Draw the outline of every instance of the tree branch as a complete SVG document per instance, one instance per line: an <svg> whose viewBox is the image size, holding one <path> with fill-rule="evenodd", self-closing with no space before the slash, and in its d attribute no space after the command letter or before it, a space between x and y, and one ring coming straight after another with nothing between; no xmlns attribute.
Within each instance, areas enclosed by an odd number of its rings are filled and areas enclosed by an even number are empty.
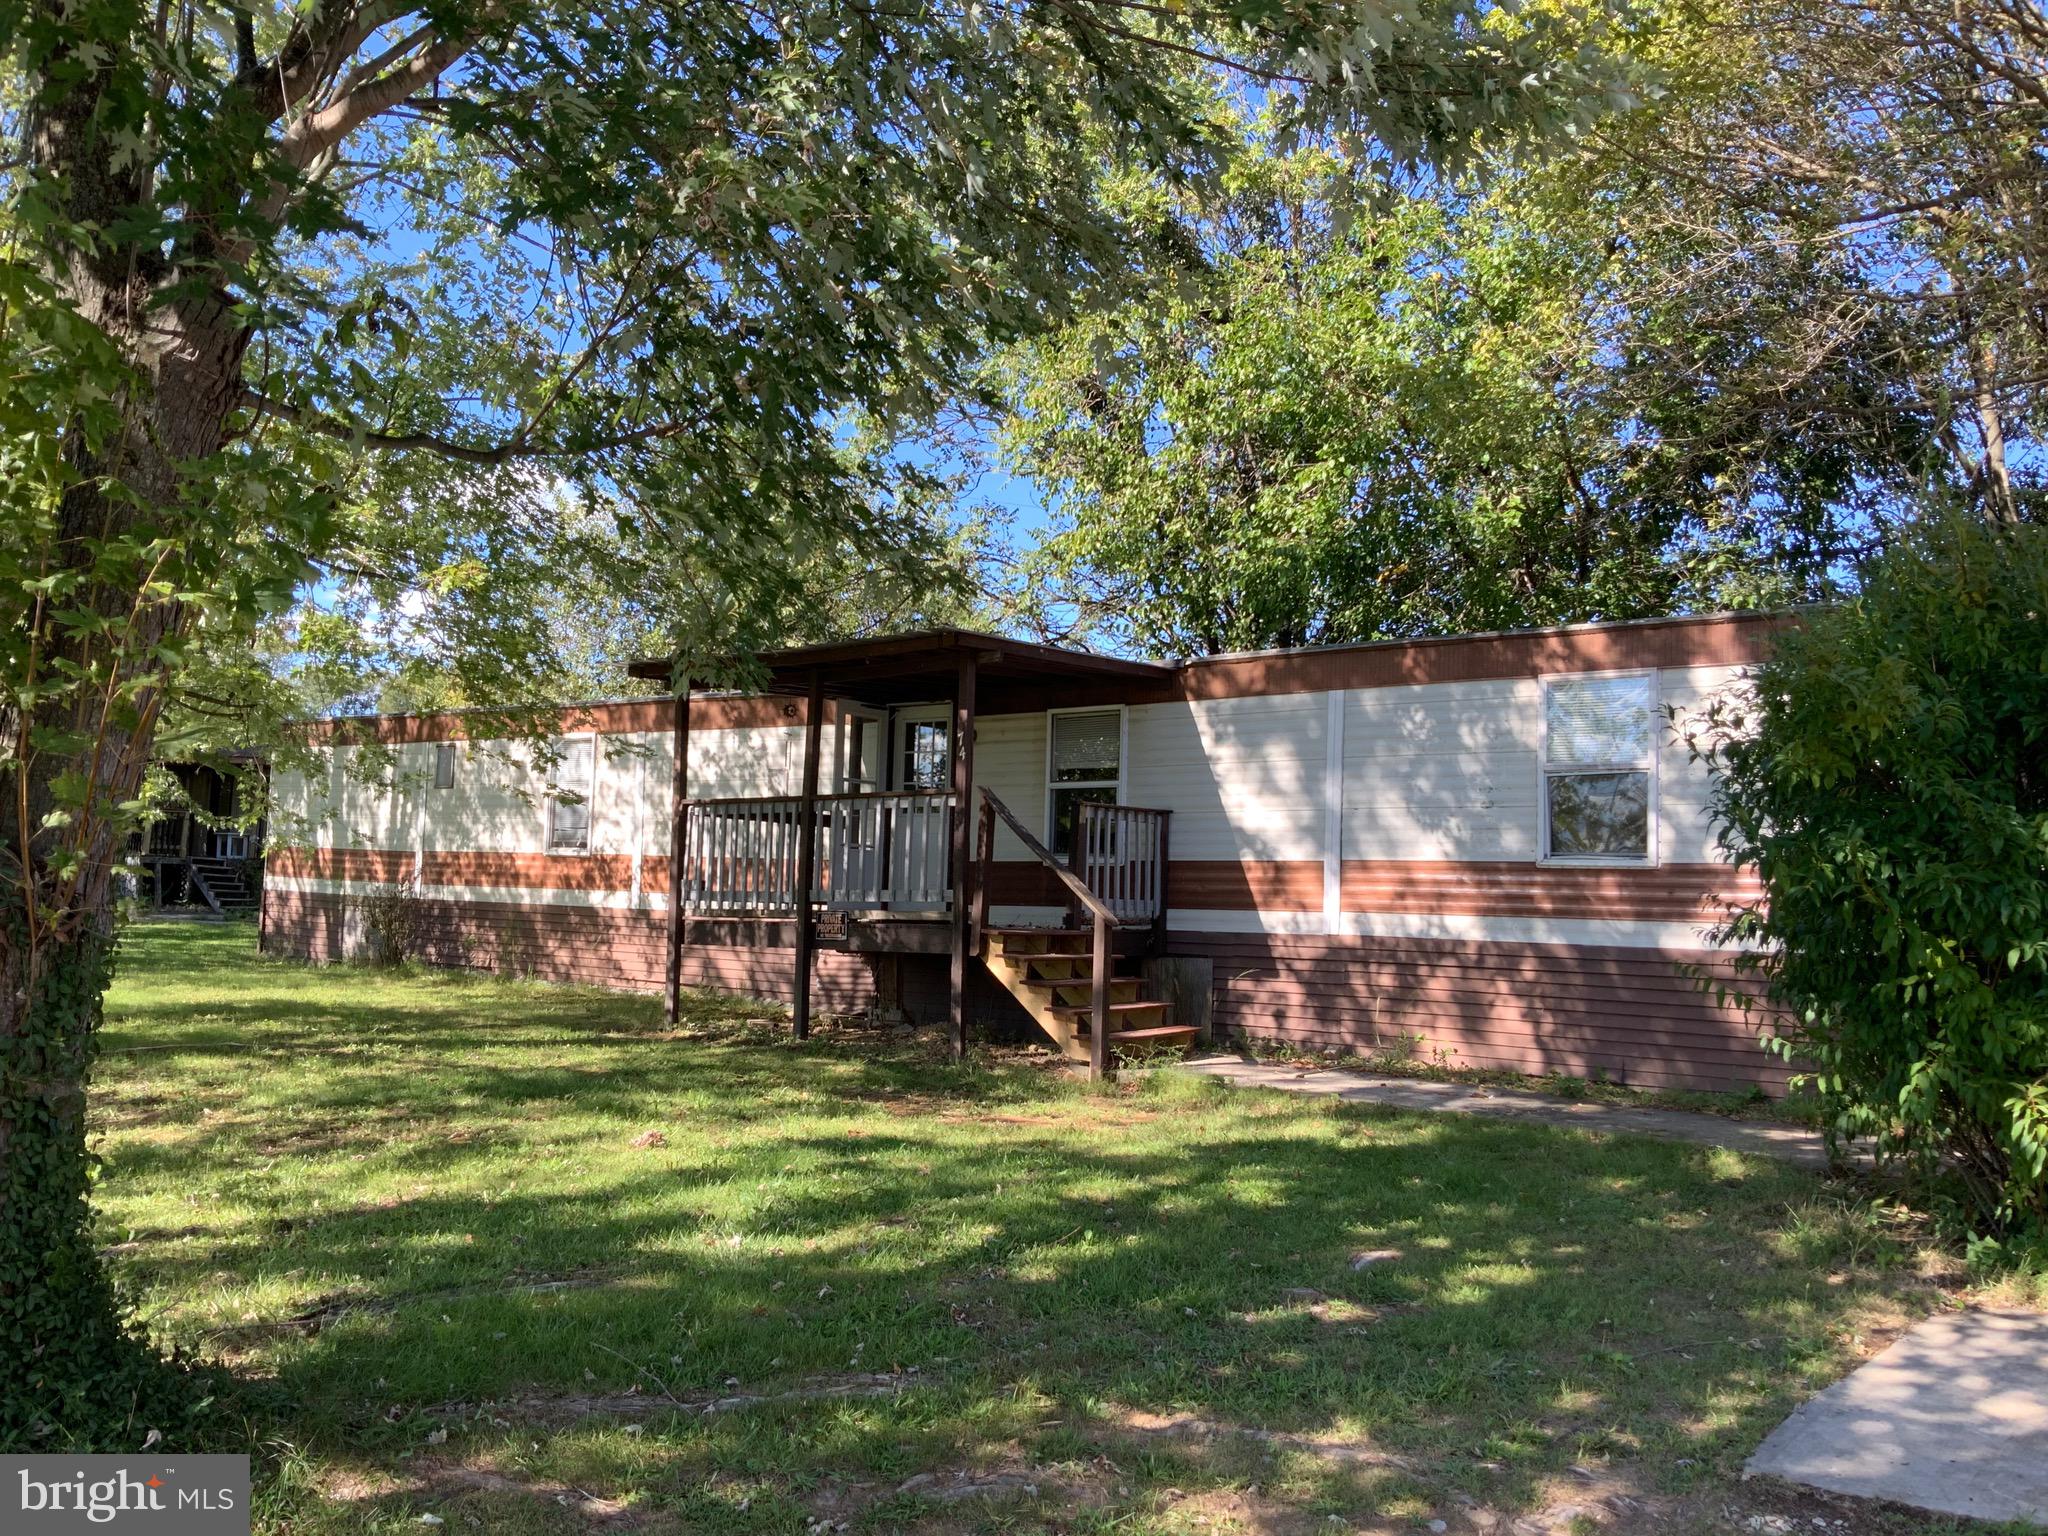
<svg viewBox="0 0 2048 1536"><path fill-rule="evenodd" d="M354 88L327 105L292 122L280 138L280 155L288 164L302 170L360 126L428 86L468 50L471 40L466 37L442 37L387 73Z"/></svg>
<svg viewBox="0 0 2048 1536"><path fill-rule="evenodd" d="M378 451L424 451L462 462L483 466L497 466L517 460L583 456L664 440L702 427L702 420L666 421L595 439L585 439L570 443L535 442L529 437L530 425L497 443L486 446L463 443L431 433L392 433L376 431L321 413L308 410L244 389L241 404L258 413L337 440Z"/></svg>

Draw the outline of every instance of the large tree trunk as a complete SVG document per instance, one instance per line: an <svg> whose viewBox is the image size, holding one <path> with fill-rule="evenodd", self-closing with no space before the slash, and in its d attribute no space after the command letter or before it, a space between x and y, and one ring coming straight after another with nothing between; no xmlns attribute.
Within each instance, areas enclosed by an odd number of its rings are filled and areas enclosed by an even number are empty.
<svg viewBox="0 0 2048 1536"><path fill-rule="evenodd" d="M128 830L117 808L134 797L152 748L164 641L175 638L188 617L177 602L144 596L140 563L107 559L104 542L130 532L178 540L206 492L189 467L219 451L238 386L245 337L225 304L207 294L165 302L124 282L106 282L81 262L61 274L75 307L114 341L133 370L118 433L88 449L84 432L71 433L74 477L61 505L46 569L89 573L69 601L109 620L111 635L83 634L40 609L17 617L35 635L34 676L61 679L67 667L89 671L91 684L63 688L23 720L17 710L0 709L0 728L16 758L0 786L0 1155L0 1449L136 1449L149 1428L174 1436L185 1394L127 1326L91 1241L84 1104L114 951L112 876Z"/></svg>
<svg viewBox="0 0 2048 1536"><path fill-rule="evenodd" d="M9 902L0 950L0 983L6 999L0 1093L0 1338L0 1449L137 1448L144 1434L129 1421L138 1406L155 1415L162 1392L148 1391L153 1373L140 1345L128 1335L90 1239L84 1085L96 1045L103 990L111 970L112 933L103 918L29 949L18 899Z"/></svg>

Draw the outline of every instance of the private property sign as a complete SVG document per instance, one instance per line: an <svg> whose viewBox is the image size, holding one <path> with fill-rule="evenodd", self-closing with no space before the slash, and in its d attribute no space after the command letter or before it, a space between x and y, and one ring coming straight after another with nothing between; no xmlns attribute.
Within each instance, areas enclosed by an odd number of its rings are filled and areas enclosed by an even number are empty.
<svg viewBox="0 0 2048 1536"><path fill-rule="evenodd" d="M11 1536L85 1536L89 1533L111 1533L115 1536L250 1536L250 1465L248 1455L142 1455L0 1455L0 1530Z"/></svg>

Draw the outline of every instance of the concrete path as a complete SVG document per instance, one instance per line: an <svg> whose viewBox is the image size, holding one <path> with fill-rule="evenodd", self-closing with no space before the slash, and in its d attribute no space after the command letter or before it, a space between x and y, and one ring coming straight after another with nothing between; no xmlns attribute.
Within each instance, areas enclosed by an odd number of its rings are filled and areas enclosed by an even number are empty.
<svg viewBox="0 0 2048 1536"><path fill-rule="evenodd" d="M1936 1317L1918 1324L1882 1353L1795 1411L1757 1450L1746 1470L1838 1493L1895 1501L1935 1512L1990 1521L2048 1523L2048 1314L1986 1311Z"/></svg>
<svg viewBox="0 0 2048 1536"><path fill-rule="evenodd" d="M1251 1061L1230 1055L1198 1058L1177 1069L1243 1086L1255 1086L1423 1111L1443 1111L1688 1142L1780 1158L1808 1167L1826 1167L1826 1153L1821 1133L1786 1122L1738 1120L1705 1113L1574 1101L1517 1089L1467 1086L1341 1070Z"/></svg>

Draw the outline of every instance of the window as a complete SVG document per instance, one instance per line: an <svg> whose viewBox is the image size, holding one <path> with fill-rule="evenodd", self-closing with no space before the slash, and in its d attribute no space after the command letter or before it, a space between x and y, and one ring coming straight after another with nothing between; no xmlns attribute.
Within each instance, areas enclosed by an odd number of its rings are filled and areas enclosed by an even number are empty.
<svg viewBox="0 0 2048 1536"><path fill-rule="evenodd" d="M548 799L548 826L547 847L550 852L580 852L589 849L590 809L594 772L595 739L591 736L567 739L553 768Z"/></svg>
<svg viewBox="0 0 2048 1536"><path fill-rule="evenodd" d="M1115 802L1120 800L1123 722L1120 710L1051 713L1048 758L1049 800L1048 823L1052 852L1063 857L1068 854L1080 804L1084 801Z"/></svg>
<svg viewBox="0 0 2048 1536"><path fill-rule="evenodd" d="M903 766L899 788L905 791L936 792L947 790L951 786L950 725L945 720L906 721L903 726Z"/></svg>
<svg viewBox="0 0 2048 1536"><path fill-rule="evenodd" d="M434 789L448 789L454 787L458 748L454 742L436 744L434 761L433 784Z"/></svg>
<svg viewBox="0 0 2048 1536"><path fill-rule="evenodd" d="M1544 739L1542 761L1544 830L1543 856L1548 858L1616 862L1650 862L1653 846L1655 678L1651 673L1549 678L1544 683Z"/></svg>

